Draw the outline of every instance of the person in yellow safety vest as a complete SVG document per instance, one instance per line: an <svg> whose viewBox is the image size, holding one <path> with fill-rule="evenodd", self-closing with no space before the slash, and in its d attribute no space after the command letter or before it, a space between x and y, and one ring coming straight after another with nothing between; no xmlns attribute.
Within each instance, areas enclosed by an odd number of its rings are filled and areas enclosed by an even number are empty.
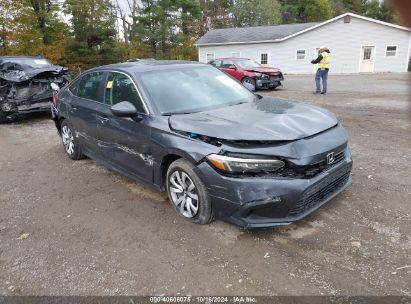
<svg viewBox="0 0 411 304"><path fill-rule="evenodd" d="M328 74L330 66L331 56L330 52L326 46L321 46L319 52L319 54L317 58L311 61L312 64L317 64L317 70L315 78L316 86L316 90L313 94L326 94L327 92L327 84ZM321 88L321 78L322 80L322 91Z"/></svg>

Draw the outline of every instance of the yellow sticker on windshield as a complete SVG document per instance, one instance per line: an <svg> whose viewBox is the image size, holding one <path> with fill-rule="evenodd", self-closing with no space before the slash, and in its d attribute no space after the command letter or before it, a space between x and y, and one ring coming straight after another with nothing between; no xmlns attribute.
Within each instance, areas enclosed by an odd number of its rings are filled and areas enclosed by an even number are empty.
<svg viewBox="0 0 411 304"><path fill-rule="evenodd" d="M106 87L107 89L111 89L113 85L113 81L108 81Z"/></svg>

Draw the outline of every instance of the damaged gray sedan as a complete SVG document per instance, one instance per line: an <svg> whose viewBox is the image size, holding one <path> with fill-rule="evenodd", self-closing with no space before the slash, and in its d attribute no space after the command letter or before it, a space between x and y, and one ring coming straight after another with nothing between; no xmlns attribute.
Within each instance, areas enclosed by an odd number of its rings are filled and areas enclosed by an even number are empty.
<svg viewBox="0 0 411 304"><path fill-rule="evenodd" d="M171 61L141 61L104 66L87 71L60 92L53 111L53 116L65 150L69 157L76 160L87 156L131 178L154 186L161 191L167 191L172 206L181 217L193 223L206 224L215 217L248 228L284 225L303 218L333 198L351 184L352 161L345 131L334 115L326 110L312 105L270 97L263 97L252 93L235 80L214 68L203 64Z"/></svg>
<svg viewBox="0 0 411 304"><path fill-rule="evenodd" d="M5 122L14 120L18 115L32 112L49 111L53 95L57 90L65 85L69 82L68 69L60 66L52 65L47 59L40 57L18 56L6 56L0 58L0 124Z"/></svg>

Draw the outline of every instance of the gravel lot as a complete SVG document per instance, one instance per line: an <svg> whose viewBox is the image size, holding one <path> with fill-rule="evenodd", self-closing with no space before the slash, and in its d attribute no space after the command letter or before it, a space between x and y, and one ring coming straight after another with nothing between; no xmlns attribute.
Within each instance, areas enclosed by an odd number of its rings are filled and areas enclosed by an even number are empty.
<svg viewBox="0 0 411 304"><path fill-rule="evenodd" d="M409 74L378 74L370 75L330 76L328 96L313 95L313 76L287 76L282 89L263 93L312 103L323 106L336 113L348 131L354 160L353 185L335 199L304 220L281 228L246 231L220 221L204 226L189 224L175 214L165 196L108 170L88 159L76 162L67 157L51 120L46 115L33 115L20 122L0 126L0 294L45 295L148 295L156 294L188 295L411 295L411 131L408 104Z"/></svg>

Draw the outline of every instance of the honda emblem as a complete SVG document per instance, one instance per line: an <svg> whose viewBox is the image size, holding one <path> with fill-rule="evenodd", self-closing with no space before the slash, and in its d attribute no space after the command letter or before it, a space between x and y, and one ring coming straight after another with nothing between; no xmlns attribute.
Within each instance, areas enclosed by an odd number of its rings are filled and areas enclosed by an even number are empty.
<svg viewBox="0 0 411 304"><path fill-rule="evenodd" d="M330 152L332 153L327 154L326 159L328 165L332 164L332 162L333 164L335 160L335 156L334 152Z"/></svg>

